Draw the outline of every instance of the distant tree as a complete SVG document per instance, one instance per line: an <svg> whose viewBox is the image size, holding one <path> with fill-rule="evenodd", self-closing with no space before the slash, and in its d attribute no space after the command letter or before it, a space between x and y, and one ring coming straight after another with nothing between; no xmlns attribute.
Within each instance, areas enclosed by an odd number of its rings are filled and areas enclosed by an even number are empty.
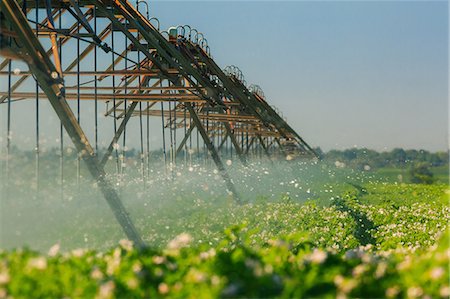
<svg viewBox="0 0 450 299"><path fill-rule="evenodd" d="M357 149L346 149L348 150L344 150L343 155L344 159L348 161L350 161L356 159L357 155Z"/></svg>
<svg viewBox="0 0 450 299"><path fill-rule="evenodd" d="M417 163L417 164L413 166L410 170L411 181L412 183L423 184L432 184L434 181L433 173L430 171L429 166L427 163Z"/></svg>
<svg viewBox="0 0 450 299"><path fill-rule="evenodd" d="M417 150L405 150L406 158L406 162L411 163L416 162L418 161L419 153Z"/></svg>
<svg viewBox="0 0 450 299"><path fill-rule="evenodd" d="M436 154L439 158L440 162L441 160L441 165L444 165L449 163L449 159L450 151L446 151L448 152L437 152Z"/></svg>
<svg viewBox="0 0 450 299"><path fill-rule="evenodd" d="M390 156L391 162L393 162L395 164L402 165L406 163L407 157L405 150L404 150L400 148L396 148L391 151Z"/></svg>

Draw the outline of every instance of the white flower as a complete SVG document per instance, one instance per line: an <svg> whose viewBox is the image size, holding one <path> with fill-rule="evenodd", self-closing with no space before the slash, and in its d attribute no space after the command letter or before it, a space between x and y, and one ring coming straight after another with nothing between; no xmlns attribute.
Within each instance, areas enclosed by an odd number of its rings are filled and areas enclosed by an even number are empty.
<svg viewBox="0 0 450 299"><path fill-rule="evenodd" d="M98 280L99 280L103 279L104 275L98 267L96 267L92 270L91 274L91 278Z"/></svg>
<svg viewBox="0 0 450 299"><path fill-rule="evenodd" d="M352 272L353 276L359 276L365 272L366 270L366 266L362 264L358 265L354 268Z"/></svg>
<svg viewBox="0 0 450 299"><path fill-rule="evenodd" d="M168 243L168 249L179 249L185 247L186 247L190 244L192 240L192 236L190 234L186 233L183 233L177 236L172 240Z"/></svg>
<svg viewBox="0 0 450 299"><path fill-rule="evenodd" d="M165 283L160 283L158 286L158 290L160 294L167 294L169 292L169 288L167 284Z"/></svg>
<svg viewBox="0 0 450 299"><path fill-rule="evenodd" d="M386 295L386 297L391 298L396 297L399 292L400 291L398 286L395 286L387 288L385 293Z"/></svg>
<svg viewBox="0 0 450 299"><path fill-rule="evenodd" d="M105 259L107 263L107 267L106 272L108 275L113 275L118 268L119 268L121 261L121 254L120 249L116 248L113 253L112 256L107 256Z"/></svg>
<svg viewBox="0 0 450 299"><path fill-rule="evenodd" d="M36 257L38 258L33 258L28 261L28 267L40 270L43 270L47 268L47 260L43 257Z"/></svg>
<svg viewBox="0 0 450 299"><path fill-rule="evenodd" d="M375 273L375 277L378 278L383 277L387 269L387 263L385 262L380 262L377 266Z"/></svg>
<svg viewBox="0 0 450 299"><path fill-rule="evenodd" d="M141 271L142 269L142 264L139 262L135 262L137 263L134 263L132 267L133 271L133 272L137 273Z"/></svg>
<svg viewBox="0 0 450 299"><path fill-rule="evenodd" d="M445 272L445 270L441 267L436 267L432 269L430 273L430 276L432 280L436 280L443 276Z"/></svg>
<svg viewBox="0 0 450 299"><path fill-rule="evenodd" d="M163 264L166 260L166 258L162 256L154 256L152 259L153 263L157 265Z"/></svg>
<svg viewBox="0 0 450 299"><path fill-rule="evenodd" d="M85 253L86 252L85 249L79 248L72 250L72 252L71 252L74 257L82 257Z"/></svg>
<svg viewBox="0 0 450 299"><path fill-rule="evenodd" d="M100 286L99 292L97 298L112 298L115 287L115 285L113 281L108 281Z"/></svg>
<svg viewBox="0 0 450 299"><path fill-rule="evenodd" d="M8 272L4 272L0 273L0 285L5 284L7 284L10 280L10 276Z"/></svg>
<svg viewBox="0 0 450 299"><path fill-rule="evenodd" d="M444 286L440 288L439 292L441 297L446 297L447 299L450 295L450 287L448 286Z"/></svg>
<svg viewBox="0 0 450 299"><path fill-rule="evenodd" d="M133 242L127 239L121 239L119 242L120 246L124 249L128 251L131 251L133 248Z"/></svg>
<svg viewBox="0 0 450 299"><path fill-rule="evenodd" d="M126 281L127 286L131 289L135 289L137 288L139 284L138 280L134 277L129 279Z"/></svg>
<svg viewBox="0 0 450 299"><path fill-rule="evenodd" d="M201 252L200 255L200 259L205 260L209 258L214 257L216 254L216 250L215 252L214 248L211 248L211 249L205 252Z"/></svg>
<svg viewBox="0 0 450 299"><path fill-rule="evenodd" d="M49 249L48 254L48 256L52 257L56 256L59 252L60 248L60 244L58 243L54 245Z"/></svg>
<svg viewBox="0 0 450 299"><path fill-rule="evenodd" d="M333 280L335 285L339 287L344 281L344 277L341 275L336 275Z"/></svg>
<svg viewBox="0 0 450 299"><path fill-rule="evenodd" d="M423 290L419 287L411 287L407 289L407 294L409 298L415 298L419 297L423 294Z"/></svg>
<svg viewBox="0 0 450 299"><path fill-rule="evenodd" d="M325 261L327 257L327 253L324 251L318 249L314 249L312 253L310 254L309 259L312 263L316 264L320 264L324 262Z"/></svg>

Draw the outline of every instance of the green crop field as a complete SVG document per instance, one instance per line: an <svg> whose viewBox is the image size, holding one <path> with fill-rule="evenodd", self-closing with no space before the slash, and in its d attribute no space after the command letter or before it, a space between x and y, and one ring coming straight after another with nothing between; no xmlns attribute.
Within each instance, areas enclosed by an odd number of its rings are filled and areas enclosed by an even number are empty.
<svg viewBox="0 0 450 299"><path fill-rule="evenodd" d="M449 279L449 239L448 225L450 216L448 184L437 182L431 185L403 183L385 173L396 173L385 169L374 171L357 171L323 163L317 164L286 162L278 165L256 164L246 170L236 166L234 177L243 178L237 184L246 203L239 205L220 192L221 184L213 172L202 166L181 170L170 180L158 173L148 183L148 192L139 188L139 180L128 177L128 184L121 186L121 195L149 248L140 252L126 240L101 199L91 199L95 194L95 186L65 190L65 197L51 196L58 189L41 190L40 198L32 199L29 193L17 193L18 200L5 201L3 206L15 212L3 219L3 225L12 229L4 233L5 249L0 252L0 298L147 298L278 297L282 298L327 297L448 298L450 294Z"/></svg>

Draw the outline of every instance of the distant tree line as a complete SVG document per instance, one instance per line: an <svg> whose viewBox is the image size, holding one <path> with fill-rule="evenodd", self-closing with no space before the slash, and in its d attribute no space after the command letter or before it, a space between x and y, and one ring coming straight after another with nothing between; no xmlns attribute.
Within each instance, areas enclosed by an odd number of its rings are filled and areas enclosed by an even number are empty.
<svg viewBox="0 0 450 299"><path fill-rule="evenodd" d="M400 168L411 167L418 164L424 165L430 167L434 167L448 165L449 161L449 151L445 152L431 152L424 150L405 150L400 148L396 148L390 151L378 152L374 150L363 148L362 149L356 148L341 150L331 150L327 152L324 152L319 148L314 149L320 154L323 160L334 163L337 161L344 164L349 167L360 169L364 169L368 167L372 168L391 167L396 167Z"/></svg>
<svg viewBox="0 0 450 299"><path fill-rule="evenodd" d="M423 167L435 167L449 165L449 151L435 152L431 152L424 150L406 150L399 148L394 149L390 151L380 152L365 148L355 148L343 150L331 150L327 152L323 152L320 148L313 149L319 154L322 160L332 163L338 163L347 167L364 170L368 168L373 169L385 167L410 168L419 164ZM14 146L10 152L17 158L32 161L36 156L36 152L32 150L22 150ZM49 148L40 152L40 158L44 160L55 160L55 157L59 157L61 153L59 148ZM67 147L63 150L65 159L75 158L77 154L73 147ZM125 154L127 158L139 158L141 153L133 148L129 148ZM162 159L163 155L162 149L150 151L150 156L154 159ZM106 148L100 148L98 153L100 157L104 154ZM202 156L206 153L201 151L194 156L198 155ZM113 151L113 157L117 153ZM119 149L118 154L123 152Z"/></svg>

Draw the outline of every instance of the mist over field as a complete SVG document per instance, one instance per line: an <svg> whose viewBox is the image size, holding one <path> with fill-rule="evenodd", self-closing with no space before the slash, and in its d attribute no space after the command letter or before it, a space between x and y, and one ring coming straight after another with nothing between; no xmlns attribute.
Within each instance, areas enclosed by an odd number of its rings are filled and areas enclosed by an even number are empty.
<svg viewBox="0 0 450 299"><path fill-rule="evenodd" d="M61 247L68 250L78 247L101 248L106 249L117 243L124 236L104 198L86 169L82 160L80 164L80 178L77 177L77 160L75 155L65 158L63 184L61 184L60 164L57 156L46 155L40 162L39 171L39 180L36 180L34 158L19 154L11 157L8 177L4 176L2 187L1 248L11 248L24 246L45 251L56 243L60 243ZM189 226L189 217L195 217L196 207L207 207L212 213L203 217L215 217L214 209L236 204L212 161L198 160L191 163L165 167L163 162L155 160L149 169L144 168L144 178L139 159L129 158L123 165L121 174L109 174L109 179L115 187L128 211L146 240L153 246L159 247L182 231L190 232L189 227L181 227L179 223L181 218ZM363 182L374 178L370 173L344 171L332 166L310 161L271 161L263 159L257 162L252 162L246 167L238 160L224 160L241 199L246 203L275 202L287 197L298 203L321 198L331 201L337 193L333 188L338 179L347 176L346 180ZM108 167L114 173L115 159L109 162ZM219 233L226 227L217 227L212 233Z"/></svg>
<svg viewBox="0 0 450 299"><path fill-rule="evenodd" d="M277 158L270 161L264 157L245 166L238 160L225 158L224 163L244 205L237 205L213 162L195 154L179 158L177 165L163 164L161 152L153 152L149 164L130 152L125 159L114 155L107 164L108 178L120 196L124 205L145 241L152 247L162 248L179 233L195 234L198 242L217 243L227 226L240 223L230 211L229 219L204 228L194 227L203 224L213 223L222 217L218 212L228 208L245 210L250 205L288 201L300 204L309 202L322 206L331 206L349 190L356 190L360 192L369 186L381 186L392 183L406 186L410 179L409 171L415 164L411 161L401 168L377 167L376 161L381 157L384 164L392 157L398 157L398 151L370 156L370 151L356 150L346 152L329 152L323 161ZM87 170L83 161L78 162L75 154L67 148L63 165L55 151L49 151L40 158L38 181L36 175L36 160L32 153L18 150L11 157L7 166L3 160L2 194L1 247L7 249L25 246L45 252L56 243L60 244L62 251L81 247L104 250L109 248L125 237L105 199ZM444 155L417 152L421 159L433 161L440 173L435 179L443 183L448 179L447 163ZM6 166L10 169L6 177ZM64 174L61 178L61 165ZM415 154L409 150L409 156Z"/></svg>

